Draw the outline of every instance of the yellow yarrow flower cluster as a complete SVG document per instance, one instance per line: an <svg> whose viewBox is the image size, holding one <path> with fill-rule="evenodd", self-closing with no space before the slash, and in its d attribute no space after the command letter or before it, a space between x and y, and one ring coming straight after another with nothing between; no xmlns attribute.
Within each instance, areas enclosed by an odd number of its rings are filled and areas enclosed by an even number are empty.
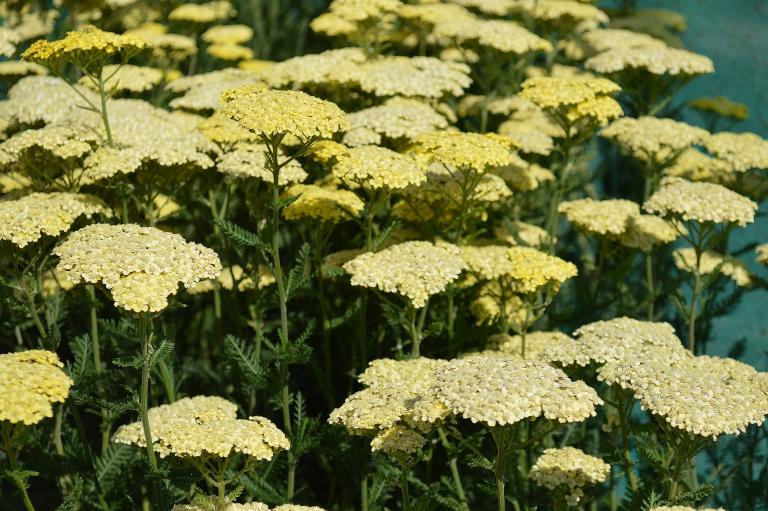
<svg viewBox="0 0 768 511"><path fill-rule="evenodd" d="M254 58L254 51L249 47L243 45L231 43L216 43L206 47L206 53L212 57L225 61L240 61L252 59Z"/></svg>
<svg viewBox="0 0 768 511"><path fill-rule="evenodd" d="M119 65L106 65L103 69L103 74L109 79L105 82L105 86L114 93L132 93L137 94L150 91L164 81L166 74L163 70L155 68L143 66L138 66L127 64ZM80 84L98 92L98 89L91 80L86 77L80 79Z"/></svg>
<svg viewBox="0 0 768 511"><path fill-rule="evenodd" d="M209 28L203 33L201 37L204 42L211 44L242 44L248 42L253 36L253 29L247 25L239 24L231 25L217 25Z"/></svg>
<svg viewBox="0 0 768 511"><path fill-rule="evenodd" d="M623 118L615 121L599 132L601 136L617 144L621 150L639 160L663 166L672 162L685 150L694 145L705 143L711 135L706 130L677 121L646 116L638 118Z"/></svg>
<svg viewBox="0 0 768 511"><path fill-rule="evenodd" d="M335 132L348 130L349 124L343 111L333 103L319 99L299 91L267 91L255 90L251 87L243 87L223 93L221 113L225 116L234 120L242 127L261 137L271 138L276 136L293 135L304 143L320 138L331 138Z"/></svg>
<svg viewBox="0 0 768 511"><path fill-rule="evenodd" d="M103 283L111 292L116 306L135 312L160 311L168 305L168 296L177 293L179 282L188 287L202 280L216 278L221 270L221 265L215 251L195 243L188 243L180 235L164 232L155 228L128 224L118 225L95 224L79 230L69 236L64 242L54 249L54 254L60 258L59 266L73 282Z"/></svg>
<svg viewBox="0 0 768 511"><path fill-rule="evenodd" d="M368 189L401 189L411 186L417 186L426 181L427 177L412 158L379 146L362 146L353 148L338 156L337 160L332 169L333 175L345 182L354 183Z"/></svg>
<svg viewBox="0 0 768 511"><path fill-rule="evenodd" d="M531 468L530 477L537 485L545 487L551 490L564 489L567 493L566 499L570 505L577 505L583 495L583 486L594 485L604 482L609 476L612 467L601 459L587 454L581 450L573 447L546 449Z"/></svg>
<svg viewBox="0 0 768 511"><path fill-rule="evenodd" d="M383 104L348 114L348 119L351 125L350 133L359 130L366 130L375 134L379 137L374 139L376 144L380 143L383 136L393 140L405 139L410 140L421 134L429 133L448 127L448 121L430 105L417 99L395 97L387 100Z"/></svg>
<svg viewBox="0 0 768 511"><path fill-rule="evenodd" d="M741 133L721 132L711 135L703 144L706 150L717 159L727 164L730 170L737 172L745 172L751 170L757 170L768 169L768 141L756 134L748 132Z"/></svg>
<svg viewBox="0 0 768 511"><path fill-rule="evenodd" d="M503 137L492 134L467 133L455 131L440 131L416 136L408 152L425 168L434 162L464 170L471 170L478 173L486 172L492 168L506 165L512 162L511 150L513 145L512 141Z"/></svg>
<svg viewBox="0 0 768 511"><path fill-rule="evenodd" d="M757 204L751 200L718 184L686 181L682 179L669 177L662 180L660 189L656 192L644 203L643 208L648 211L665 217L687 221L694 221L704 223L728 223L744 226L753 222L757 208Z"/></svg>
<svg viewBox="0 0 768 511"><path fill-rule="evenodd" d="M21 248L39 240L44 236L57 236L69 230L78 218L82 217L91 218L95 215L109 213L109 209L102 200L92 195L61 192L51 193L33 193L19 199L0 201L0 240L6 240Z"/></svg>
<svg viewBox="0 0 768 511"><path fill-rule="evenodd" d="M171 404L151 408L148 412L154 448L161 457L172 455L184 458L189 457L194 458L210 456L226 458L235 453L242 454L257 460L271 460L275 453L290 448L290 443L284 434L268 419L255 416L245 420L236 418L236 405L218 397L204 396L198 396L191 398L183 398ZM117 443L147 447L141 421L119 427L112 440Z"/></svg>
<svg viewBox="0 0 768 511"><path fill-rule="evenodd" d="M556 349L563 345L567 346L571 346L574 341L571 337L559 331L539 331L527 333L525 337L525 359L538 360L545 362L549 362L547 354L549 350ZM490 337L487 342L485 353L495 352L502 356L522 359L522 347L523 339L521 335L496 334Z"/></svg>
<svg viewBox="0 0 768 511"><path fill-rule="evenodd" d="M443 20L435 25L433 35L439 39L444 38L457 42L463 45L470 43L495 50L504 54L515 55L522 55L534 52L547 52L552 51L551 43L531 32L514 22L503 20L488 20L469 15L463 17Z"/></svg>
<svg viewBox="0 0 768 511"><path fill-rule="evenodd" d="M607 79L587 76L575 76L571 77L536 77L527 79L522 85L521 97L528 100L556 117L564 118L569 122L585 121L597 124L604 124L621 116L623 112L620 105L610 96L622 90L617 84Z"/></svg>
<svg viewBox="0 0 768 511"><path fill-rule="evenodd" d="M705 56L681 49L666 47L646 47L642 48L616 48L592 57L585 62L585 66L589 69L601 73L616 73L626 70L638 69L654 75L695 76L714 73L714 66L712 60Z"/></svg>
<svg viewBox="0 0 768 511"><path fill-rule="evenodd" d="M635 48L662 47L667 46L664 42L647 34L618 28L597 28L575 36L575 40L566 42L565 51L568 56L580 60L607 51L617 48Z"/></svg>
<svg viewBox="0 0 768 511"><path fill-rule="evenodd" d="M596 414L595 407L603 403L594 390L581 381L571 381L562 371L544 363L497 357L471 357L453 360L436 370L433 392L454 414L475 423L479 422L491 427L510 425L526 419L541 417L562 423L582 421Z"/></svg>
<svg viewBox="0 0 768 511"><path fill-rule="evenodd" d="M388 293L396 293L405 296L414 308L423 308L430 297L443 291L449 283L457 279L465 265L457 247L449 244L434 244L424 241L410 241L395 245L375 253L364 253L343 265L344 270L351 275L351 284L355 286L372 287Z"/></svg>
<svg viewBox="0 0 768 511"><path fill-rule="evenodd" d="M361 74L359 85L363 91L378 97L399 96L411 97L438 98L445 96L461 96L472 81L469 75L470 68L463 63L448 62L432 57L417 57L387 56L370 61L360 66Z"/></svg>
<svg viewBox="0 0 768 511"><path fill-rule="evenodd" d="M286 189L285 197L299 197L283 210L283 216L288 220L299 220L307 218L312 218L322 221L334 223L347 220L351 220L360 215L364 207L363 201L351 191L311 184L307 185L297 184Z"/></svg>
<svg viewBox="0 0 768 511"><path fill-rule="evenodd" d="M23 352L0 354L0 413L0 422L6 421L15 424L19 423L27 425L36 424L45 418L53 416L53 404L65 402L73 382L60 368L64 366L55 353L43 350L30 350Z"/></svg>
<svg viewBox="0 0 768 511"><path fill-rule="evenodd" d="M219 0L200 4L192 3L188 3L182 4L174 8L168 15L169 21L175 21L200 24L210 24L226 20L238 14L230 2L226 0Z"/></svg>
<svg viewBox="0 0 768 511"><path fill-rule="evenodd" d="M734 258L727 257L714 251L706 251L701 254L699 263L698 272L705 275L717 272L728 277L739 286L744 287L748 287L753 283L753 279L745 265L740 261ZM680 270L691 273L696 272L696 255L695 250L691 247L674 250L673 256L676 267Z"/></svg>
<svg viewBox="0 0 768 511"><path fill-rule="evenodd" d="M238 178L255 178L263 181L272 184L274 179L272 170L268 166L266 151L266 146L259 144L239 145L235 150L223 154L217 163L216 170L224 174ZM293 159L281 168L278 177L278 184L282 186L306 181L308 174L297 160Z"/></svg>
<svg viewBox="0 0 768 511"><path fill-rule="evenodd" d="M416 453L426 442L426 438L415 430L401 425L396 425L378 433L371 442L371 447L372 451L380 451L393 456L397 457L410 455Z"/></svg>
<svg viewBox="0 0 768 511"><path fill-rule="evenodd" d="M545 288L552 288L556 290L566 281L577 274L577 269L574 264L530 247L513 247L508 249L507 255L510 261L510 271L506 274L513 282L517 293L526 294L538 292Z"/></svg>

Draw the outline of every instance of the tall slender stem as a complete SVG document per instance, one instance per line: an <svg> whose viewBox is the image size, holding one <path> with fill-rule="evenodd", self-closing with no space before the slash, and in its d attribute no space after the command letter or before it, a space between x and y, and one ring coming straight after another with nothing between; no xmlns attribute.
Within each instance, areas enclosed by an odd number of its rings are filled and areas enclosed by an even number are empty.
<svg viewBox="0 0 768 511"><path fill-rule="evenodd" d="M100 113L107 137L107 143L110 147L113 146L113 138L107 110L107 99L106 85L103 76L103 70L99 70L98 82L100 98Z"/></svg>
<svg viewBox="0 0 768 511"><path fill-rule="evenodd" d="M157 472L157 463L154 451L151 429L148 416L149 386L149 374L150 370L149 363L149 321L146 313L139 313L138 320L139 333L141 344L142 368L141 374L140 407L141 417L146 445L148 461L153 475Z"/></svg>
<svg viewBox="0 0 768 511"><path fill-rule="evenodd" d="M456 456L451 456L449 463L451 473L461 508L465 511L469 511L466 495L463 488L457 461ZM449 441L442 427L438 427L438 431L440 440L447 452L451 446Z"/></svg>
<svg viewBox="0 0 768 511"><path fill-rule="evenodd" d="M20 468L17 461L16 453L14 450L12 439L12 435L8 430L14 426L3 424L0 428L0 432L2 435L4 449L12 472L16 472ZM22 498L22 500L27 511L36 511L30 499L24 482L16 477L12 477L12 481L17 488Z"/></svg>
<svg viewBox="0 0 768 511"><path fill-rule="evenodd" d="M410 500L408 480L408 467L405 463L401 463L401 478L400 487L402 495L403 501L403 507L404 511L410 511L411 507L410 504Z"/></svg>
<svg viewBox="0 0 768 511"><path fill-rule="evenodd" d="M652 251L645 252L645 265L646 285L648 293L647 316L648 321L653 321L655 314L655 303L656 293L654 280L653 263L653 256Z"/></svg>
<svg viewBox="0 0 768 511"><path fill-rule="evenodd" d="M694 247L696 258L694 272L694 282L692 292L691 300L688 313L688 333L689 349L691 354L695 355L695 328L697 316L698 299L701 292L701 249L698 247Z"/></svg>
<svg viewBox="0 0 768 511"><path fill-rule="evenodd" d="M102 364L101 362L97 307L98 302L96 298L95 289L92 285L86 285L86 291L89 299L90 325L90 334L92 349L92 357L95 373L97 377L97 389L99 396L103 398L103 390L101 384ZM101 417L101 429L102 433L101 440L101 452L104 453L109 446L110 432L109 418L106 410L102 409L100 413Z"/></svg>

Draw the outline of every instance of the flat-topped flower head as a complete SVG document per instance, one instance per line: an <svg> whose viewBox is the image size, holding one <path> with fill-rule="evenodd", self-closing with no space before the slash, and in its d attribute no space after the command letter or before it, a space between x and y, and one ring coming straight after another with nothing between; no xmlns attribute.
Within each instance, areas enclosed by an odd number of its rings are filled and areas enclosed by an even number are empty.
<svg viewBox="0 0 768 511"><path fill-rule="evenodd" d="M479 422L491 427L511 425L524 420L541 417L562 423L582 421L596 414L595 407L603 403L594 390L581 381L571 381L562 371L544 363L499 357L470 357L451 361L436 371L434 393L455 414L474 423Z"/></svg>
<svg viewBox="0 0 768 511"><path fill-rule="evenodd" d="M529 78L522 85L521 97L528 100L549 113L570 122L585 121L597 124L604 124L621 116L623 112L620 105L610 96L622 90L617 84L607 79L584 75L579 76L545 76Z"/></svg>
<svg viewBox="0 0 768 511"><path fill-rule="evenodd" d="M586 366L593 362L600 364L625 358L641 358L646 351L654 349L664 350L669 358L683 358L689 355L669 323L642 321L626 317L621 317L610 320L599 321L583 326L575 331L576 340L573 344L563 343L544 350L543 359L561 364Z"/></svg>
<svg viewBox="0 0 768 511"><path fill-rule="evenodd" d="M351 285L376 288L382 291L402 295L416 308L424 307L429 297L443 291L449 283L457 279L465 265L457 247L446 243L436 244L424 241L410 241L395 245L375 253L371 252L360 255L343 265L344 270L351 275Z"/></svg>
<svg viewBox="0 0 768 511"><path fill-rule="evenodd" d="M447 128L448 122L445 117L438 112L429 104L417 99L395 97L387 100L383 104L348 114L348 119L351 125L350 133L359 130L366 130L380 136L374 141L378 144L383 136L393 140L405 139L409 140L419 135Z"/></svg>
<svg viewBox="0 0 768 511"><path fill-rule="evenodd" d="M442 20L436 24L432 33L434 37L458 42L465 46L469 44L474 44L511 55L522 55L533 52L544 52L552 50L552 44L514 22L505 20L488 20L469 15L465 15L460 17Z"/></svg>
<svg viewBox="0 0 768 511"><path fill-rule="evenodd" d="M343 111L333 103L319 99L299 91L265 91L247 86L228 91L222 94L221 114L236 121L240 126L263 138L270 138L291 135L305 143L321 138L331 138L335 133L349 128L349 124Z"/></svg>
<svg viewBox="0 0 768 511"><path fill-rule="evenodd" d="M365 52L361 48L351 47L328 50L320 53L301 55L276 63L269 68L269 72L264 74L268 84L275 88L283 88L289 85L295 88L305 88L323 86L338 88L346 88L358 85L362 74L360 67L366 60Z"/></svg>
<svg viewBox="0 0 768 511"><path fill-rule="evenodd" d="M259 144L240 145L235 149L222 155L217 163L216 170L224 174L238 178L254 178L272 184L274 179L273 173L268 166L266 146ZM282 167L278 176L278 184L282 186L306 181L308 174L297 160L293 159Z"/></svg>
<svg viewBox="0 0 768 511"><path fill-rule="evenodd" d="M645 210L667 218L704 223L716 223L733 224L744 226L753 222L757 208L757 204L751 200L718 184L699 182L693 182L677 178L670 177L662 180L660 189L653 194L642 206Z"/></svg>
<svg viewBox="0 0 768 511"><path fill-rule="evenodd" d="M23 352L0 354L0 413L0 423L7 421L13 424L21 423L27 425L35 424L46 418L53 416L53 404L65 402L73 382L61 369L63 365L55 353L43 350L31 350Z"/></svg>
<svg viewBox="0 0 768 511"><path fill-rule="evenodd" d="M687 506L657 506L650 509L649 511L696 511L696 508L691 507ZM721 508L698 508L698 511L726 511L725 509Z"/></svg>
<svg viewBox="0 0 768 511"><path fill-rule="evenodd" d="M360 215L364 207L363 201L353 192L346 190L309 184L295 184L286 189L285 196L290 197L299 196L283 210L283 216L288 220L315 219L326 222L335 223L347 220L351 220Z"/></svg>
<svg viewBox="0 0 768 511"><path fill-rule="evenodd" d="M644 214L629 217L625 230L618 238L619 243L627 247L647 252L651 251L655 246L660 245L668 244L676 240L680 234L679 230L683 229L681 225L676 227L671 222L657 216Z"/></svg>
<svg viewBox="0 0 768 511"><path fill-rule="evenodd" d="M207 25L226 20L236 15L237 12L229 1L225 0L218 0L200 4L194 3L184 3L174 8L168 15L168 20L173 21Z"/></svg>
<svg viewBox="0 0 768 511"><path fill-rule="evenodd" d="M254 416L246 420L236 418L237 406L219 397L197 396L192 398L183 398L171 404L151 408L148 412L154 448L161 457L172 455L183 458L193 458L210 456L225 458L236 453L259 460L271 460L275 453L290 448L290 443L284 434L269 419ZM112 440L117 443L147 447L141 421L119 427Z"/></svg>
<svg viewBox="0 0 768 511"><path fill-rule="evenodd" d="M338 156L332 170L333 175L345 182L357 184L367 189L386 189L390 190L401 189L411 186L416 186L426 181L427 177L415 161L410 157L382 147L374 146L362 146L353 148Z"/></svg>
<svg viewBox="0 0 768 511"><path fill-rule="evenodd" d="M271 511L266 504L253 502L243 504L230 502L228 499L221 499L218 497L212 496L203 500L203 503L185 504L176 504L170 511Z"/></svg>
<svg viewBox="0 0 768 511"><path fill-rule="evenodd" d="M398 0L333 0L327 10L334 15L351 22L362 23L372 19L376 20L380 19L386 15L397 11L404 5Z"/></svg>
<svg viewBox="0 0 768 511"><path fill-rule="evenodd" d="M546 354L550 349L556 349L564 345L567 347L572 345L574 342L573 338L559 331L538 331L527 333L525 337L525 358L532 360L540 360L549 363ZM522 349L523 339L521 335L496 334L490 337L486 345L487 352L492 351L498 352L502 356L522 359Z"/></svg>
<svg viewBox="0 0 768 511"><path fill-rule="evenodd" d="M103 71L104 75L109 78L104 85L114 94L138 94L150 91L164 81L166 74L163 70L151 67L126 64L117 65L116 64L105 65ZM86 77L80 79L79 84L98 92L98 87L90 80Z"/></svg>
<svg viewBox="0 0 768 511"><path fill-rule="evenodd" d="M531 247L516 246L508 249L507 253L511 263L511 270L507 275L513 282L517 293L525 294L538 292L545 288L550 288L557 290L563 283L577 274L577 269L574 264Z"/></svg>
<svg viewBox="0 0 768 511"><path fill-rule="evenodd" d="M688 77L714 73L714 66L712 60L705 56L681 49L666 47L646 47L642 48L615 48L592 57L585 62L587 69L606 74L617 73L627 70L640 70L655 75L666 75Z"/></svg>
<svg viewBox="0 0 768 511"><path fill-rule="evenodd" d="M253 49L247 46L231 43L216 43L206 47L206 53L216 59L231 62L236 62L253 59L255 55Z"/></svg>
<svg viewBox="0 0 768 511"><path fill-rule="evenodd" d="M371 442L371 447L372 451L379 451L397 457L410 455L416 453L427 441L425 437L413 429L400 425L395 425L378 433Z"/></svg>
<svg viewBox="0 0 768 511"><path fill-rule="evenodd" d="M714 251L709 250L702 253L700 258L698 272L701 274L711 274L717 272L730 278L737 285L743 287L748 287L753 283L753 279L746 266L742 262L737 259L724 256ZM696 272L696 257L695 250L691 247L677 249L673 252L673 256L676 266L679 270L691 273Z"/></svg>
<svg viewBox="0 0 768 511"><path fill-rule="evenodd" d="M653 357L653 352L643 357L625 357L617 361L608 363L599 370L599 378L633 392L644 408L663 420L671 427L697 436L715 438L724 434L738 434L746 430L749 425L762 423L768 413L768 395L760 374L750 366L731 359L705 356L677 358L673 359L667 356L668 350L661 350Z"/></svg>
<svg viewBox="0 0 768 511"><path fill-rule="evenodd" d="M240 24L233 24L231 25L217 25L209 28L203 33L201 37L204 42L211 44L220 44L224 43L235 44L243 44L248 42L252 38L254 33L252 28L246 25Z"/></svg>
<svg viewBox="0 0 768 511"><path fill-rule="evenodd" d="M471 170L480 173L486 172L492 168L506 165L512 162L512 155L511 150L514 143L509 139L493 134L468 133L455 131L440 131L416 136L408 152L425 168L434 161L458 169Z"/></svg>
<svg viewBox="0 0 768 511"><path fill-rule="evenodd" d="M609 476L611 467L601 459L587 454L581 450L573 447L546 449L531 468L530 477L537 485L545 487L551 490L561 489L567 492L566 498L571 505L576 505L583 495L583 487L604 482Z"/></svg>
<svg viewBox="0 0 768 511"><path fill-rule="evenodd" d="M571 0L524 0L515 4L516 9L536 19L553 23L566 30L570 30L577 24L586 22L591 24L604 23L609 20L607 15L602 11L596 7L588 3Z"/></svg>
<svg viewBox="0 0 768 511"><path fill-rule="evenodd" d="M707 151L717 159L726 163L732 172L745 172L751 170L757 170L768 169L768 141L756 134L748 132L741 133L719 132L710 136L703 144Z"/></svg>
<svg viewBox="0 0 768 511"><path fill-rule="evenodd" d="M647 34L618 28L597 28L577 35L577 40L566 42L565 53L570 57L579 60L607 51L617 48L631 48L662 47L667 46L664 42Z"/></svg>
<svg viewBox="0 0 768 511"><path fill-rule="evenodd" d="M360 66L361 75L358 86L364 91L378 97L397 96L432 98L438 99L444 96L460 97L472 82L469 67L465 64L453 62L446 62L433 57L420 57L386 56L367 62Z"/></svg>
<svg viewBox="0 0 768 511"><path fill-rule="evenodd" d="M22 58L29 61L35 62L51 69L56 73L60 72L63 64L72 64L78 66L86 72L92 74L99 72L108 58L119 54L124 61L146 47L146 43L140 38L130 35L120 35L104 31L89 25L79 30L69 32L61 39L52 42L41 39L36 41L22 54Z"/></svg>
<svg viewBox="0 0 768 511"><path fill-rule="evenodd" d="M484 280L493 280L509 274L513 269L513 264L509 257L508 251L509 247L504 245L467 245L460 247L461 255L464 260L467 267L467 271L477 277Z"/></svg>
<svg viewBox="0 0 768 511"><path fill-rule="evenodd" d="M706 130L673 120L647 116L636 118L626 117L615 121L601 131L600 136L612 141L618 145L624 153L642 161L663 165L671 163L685 150L696 144L706 143L710 135Z"/></svg>
<svg viewBox="0 0 768 511"><path fill-rule="evenodd" d="M186 242L181 236L154 228L129 224L121 225L95 224L76 231L53 251L60 259L58 267L66 272L68 278L74 282L102 283L111 291L116 306L135 312L157 312L168 306L168 297L177 292L179 284L189 287L200 281L217 277L222 268L215 251L195 243Z"/></svg>
<svg viewBox="0 0 768 511"><path fill-rule="evenodd" d="M603 236L618 236L625 232L630 218L641 215L639 205L631 201L619 199L605 200L598 201L590 198L562 202L559 207L559 212L563 214L577 229L586 233Z"/></svg>
<svg viewBox="0 0 768 511"><path fill-rule="evenodd" d="M21 248L39 240L44 236L57 236L69 230L74 223L81 217L89 218L99 214L109 214L109 210L102 200L92 195L61 192L51 193L32 193L19 199L0 201L0 240L6 240Z"/></svg>

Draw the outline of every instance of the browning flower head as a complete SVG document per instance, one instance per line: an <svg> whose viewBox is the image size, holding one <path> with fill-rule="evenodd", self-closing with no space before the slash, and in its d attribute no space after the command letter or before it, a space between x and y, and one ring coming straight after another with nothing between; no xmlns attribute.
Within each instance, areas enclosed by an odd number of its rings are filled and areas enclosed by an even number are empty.
<svg viewBox="0 0 768 511"><path fill-rule="evenodd" d="M753 222L757 208L757 204L751 200L718 184L686 181L682 179L669 177L662 180L660 189L653 194L644 204L643 208L648 211L664 217L703 223L728 223L743 226Z"/></svg>
<svg viewBox="0 0 768 511"><path fill-rule="evenodd" d="M610 140L618 145L624 153L628 154L639 160L648 162L660 166L665 166L671 163L685 150L696 144L706 143L710 135L706 130L677 121L646 116L638 118L624 118L616 120L600 132L601 136Z"/></svg>
<svg viewBox="0 0 768 511"><path fill-rule="evenodd" d="M616 73L627 70L641 70L654 75L665 75L691 77L700 75L714 73L714 66L712 60L705 56L681 49L666 47L645 47L643 48L616 48L592 57L585 62L586 68L600 73Z"/></svg>
<svg viewBox="0 0 768 511"><path fill-rule="evenodd" d="M360 215L365 206L362 200L351 191L315 185L295 184L286 189L285 196L290 197L299 196L282 213L287 220L299 220L305 218L312 218L322 221L336 223L347 220L351 220Z"/></svg>
<svg viewBox="0 0 768 511"><path fill-rule="evenodd" d="M730 278L737 286L746 287L752 285L753 279L745 265L737 259L724 256L714 251L706 251L701 254L698 270L700 274L711 274L717 272ZM691 247L677 249L673 252L673 256L676 266L679 270L691 273L696 272L696 255L695 250Z"/></svg>
<svg viewBox="0 0 768 511"><path fill-rule="evenodd" d="M470 170L480 173L486 172L492 168L506 165L512 162L511 149L514 142L498 135L492 134L467 133L455 131L439 131L416 136L408 152L425 168L434 162L464 170Z"/></svg>
<svg viewBox="0 0 768 511"><path fill-rule="evenodd" d="M587 454L579 449L571 447L546 449L531 468L530 473L531 479L537 484L552 490L559 489L565 489L568 494L566 498L570 504L575 506L583 495L582 488L589 485L599 484L605 481L609 475L611 467L601 459Z"/></svg>
<svg viewBox="0 0 768 511"><path fill-rule="evenodd" d="M201 396L190 398L183 398L171 404L150 408L148 417L152 430L153 446L162 458L171 454L183 458L188 457L192 458L210 456L225 458L236 452L258 460L271 460L275 453L290 448L290 443L284 434L269 419L254 416L246 420L236 419L237 406L219 397ZM119 427L112 440L117 443L146 447L141 421Z"/></svg>
<svg viewBox="0 0 768 511"><path fill-rule="evenodd" d="M355 286L372 287L388 293L395 293L405 296L414 308L424 308L429 297L443 291L449 283L457 279L465 265L457 247L446 243L434 244L424 241L410 241L395 245L375 253L370 252L360 255L343 265L344 270L351 275L351 284Z"/></svg>
<svg viewBox="0 0 768 511"><path fill-rule="evenodd" d="M720 132L710 136L703 144L707 151L717 159L726 163L733 172L745 172L751 170L757 170L768 169L768 141L758 135L748 132L742 133Z"/></svg>
<svg viewBox="0 0 768 511"><path fill-rule="evenodd" d="M596 406L602 403L596 392L583 382L570 380L562 371L540 362L516 360L511 358L491 357L470 357L453 360L436 370L435 394L453 413L473 422L480 422L490 427L511 425L523 420L541 417L563 423L582 421L594 415Z"/></svg>
<svg viewBox="0 0 768 511"><path fill-rule="evenodd" d="M247 86L225 92L222 96L221 114L238 122L240 126L261 137L270 138L291 135L306 143L319 138L331 138L336 132L348 130L349 124L343 111L333 103L319 99L299 91L261 91Z"/></svg>
<svg viewBox="0 0 768 511"><path fill-rule="evenodd" d="M668 350L657 351L640 358L626 357L602 366L598 378L633 392L644 408L663 420L671 427L697 436L715 438L724 434L739 434L752 424L761 424L768 413L768 395L758 373L750 366L731 359L705 356L674 358L668 357Z"/></svg>
<svg viewBox="0 0 768 511"><path fill-rule="evenodd" d="M539 292L546 288L558 289L563 283L577 274L577 269L574 264L530 247L513 247L508 249L507 254L510 260L510 270L507 275L514 283L517 292L523 294Z"/></svg>
<svg viewBox="0 0 768 511"><path fill-rule="evenodd" d="M427 177L412 158L382 147L374 146L361 146L353 148L338 156L332 170L333 175L345 182L354 183L369 189L387 189L392 190L405 188L409 186L417 186L426 181Z"/></svg>
<svg viewBox="0 0 768 511"><path fill-rule="evenodd" d="M159 311L168 305L168 296L176 292L180 283L188 287L202 280L215 278L221 270L221 265L215 252L199 244L186 242L181 236L150 227L142 227L130 224L118 225L95 224L74 232L52 252L60 258L59 266L73 282L101 283L111 290L115 305L134 312Z"/></svg>
<svg viewBox="0 0 768 511"><path fill-rule="evenodd" d="M52 193L33 193L19 199L0 201L0 240L7 240L21 248L40 239L44 236L57 236L69 230L78 218L83 217L90 218L98 214L109 214L109 209L101 199L91 195L60 192Z"/></svg>
<svg viewBox="0 0 768 511"><path fill-rule="evenodd" d="M0 422L20 423L27 425L36 424L45 418L53 416L53 404L65 402L73 382L60 368L64 366L55 353L43 350L30 350L23 352L0 354L0 389Z"/></svg>

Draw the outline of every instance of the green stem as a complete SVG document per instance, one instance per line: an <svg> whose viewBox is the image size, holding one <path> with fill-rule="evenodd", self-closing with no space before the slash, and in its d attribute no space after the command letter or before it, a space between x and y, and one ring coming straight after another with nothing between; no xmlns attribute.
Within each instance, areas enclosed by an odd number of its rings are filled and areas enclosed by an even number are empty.
<svg viewBox="0 0 768 511"><path fill-rule="evenodd" d="M651 251L648 251L645 255L645 264L646 284L648 292L647 317L648 321L653 321L655 314L654 305L655 307L655 290L653 266L653 256Z"/></svg>
<svg viewBox="0 0 768 511"><path fill-rule="evenodd" d="M20 468L17 461L16 453L13 449L11 434L8 430L14 426L3 424L1 430L4 448L12 472L17 472ZM22 498L22 500L27 511L36 511L30 499L24 482L16 477L11 477L12 481L18 490Z"/></svg>
<svg viewBox="0 0 768 511"><path fill-rule="evenodd" d="M158 364L161 380L169 403L174 403L176 399L175 394L175 390L173 374L165 360L160 360Z"/></svg>
<svg viewBox="0 0 768 511"><path fill-rule="evenodd" d="M103 398L103 389L101 385L102 363L101 364L99 333L98 327L97 302L94 285L87 285L86 290L89 299L90 319L90 333L92 348L92 355L94 368L97 378L97 390L100 397ZM102 409L100 413L101 417L101 429L102 433L101 440L101 452L104 453L108 447L110 439L110 427L108 414L106 410Z"/></svg>
<svg viewBox="0 0 768 511"><path fill-rule="evenodd" d="M107 143L109 147L113 146L113 138L108 116L107 107L107 98L106 85L103 78L103 70L99 71L98 83L100 98L100 113L107 137Z"/></svg>
<svg viewBox="0 0 768 511"><path fill-rule="evenodd" d="M141 345L142 366L141 375L140 404L140 411L146 445L147 455L151 471L153 475L157 473L157 463L155 455L148 414L149 388L149 321L146 313L139 313L138 320L138 326Z"/></svg>
<svg viewBox="0 0 768 511"><path fill-rule="evenodd" d="M699 247L694 247L696 258L694 273L694 282L688 314L689 323L688 328L688 333L689 349L692 355L695 355L695 328L697 316L698 299L701 292L701 251Z"/></svg>
<svg viewBox="0 0 768 511"><path fill-rule="evenodd" d="M634 469L634 465L631 456L631 451L629 441L629 416L631 412L633 402L630 398L629 402L630 406L627 407L623 398L623 391L619 390L618 404L617 411L619 415L619 421L622 445L622 463L628 479L633 498L639 487L638 481Z"/></svg>
<svg viewBox="0 0 768 511"><path fill-rule="evenodd" d="M492 427L491 433L497 448L497 454L493 469L497 488L497 499L498 511L506 511L505 481L506 458L508 447L508 437L510 432L504 430L504 427Z"/></svg>
<svg viewBox="0 0 768 511"><path fill-rule="evenodd" d="M409 489L408 480L408 468L406 464L402 462L401 467L401 478L400 487L402 495L403 503L403 507L404 511L410 511L411 508L410 503Z"/></svg>
<svg viewBox="0 0 768 511"><path fill-rule="evenodd" d="M466 495L463 488L456 458L455 456L451 456L449 464L458 499L462 510L469 511ZM442 427L438 427L438 431L440 440L444 448L447 452L451 447L450 443Z"/></svg>
<svg viewBox="0 0 768 511"><path fill-rule="evenodd" d="M360 497L361 501L361 511L368 511L368 478L367 474L362 480L361 489L361 493Z"/></svg>

